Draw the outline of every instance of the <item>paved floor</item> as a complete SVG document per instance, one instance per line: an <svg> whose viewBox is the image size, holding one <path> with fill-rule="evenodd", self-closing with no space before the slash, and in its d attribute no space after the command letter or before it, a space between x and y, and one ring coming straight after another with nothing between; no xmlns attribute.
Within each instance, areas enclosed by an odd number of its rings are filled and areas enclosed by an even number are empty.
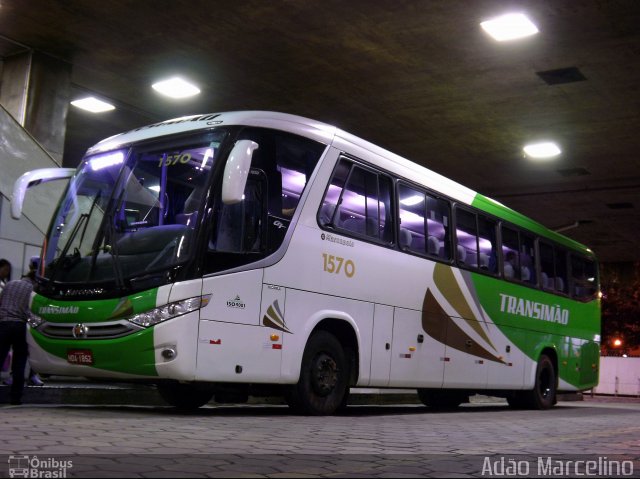
<svg viewBox="0 0 640 479"><path fill-rule="evenodd" d="M501 465L511 465L538 477L541 460L543 472L570 472L554 461L579 460L597 462L603 476L616 475L616 463L621 476L640 477L640 400L589 400L583 402L561 403L551 411L514 411L500 403L476 403L463 406L458 412L432 412L421 406L353 406L341 415L330 417L304 417L291 415L288 408L277 406L205 407L192 414L179 414L170 408L154 407L29 405L0 407L0 475L8 476L29 467L47 473L57 472L68 477L370 477L479 477L499 474Z"/></svg>

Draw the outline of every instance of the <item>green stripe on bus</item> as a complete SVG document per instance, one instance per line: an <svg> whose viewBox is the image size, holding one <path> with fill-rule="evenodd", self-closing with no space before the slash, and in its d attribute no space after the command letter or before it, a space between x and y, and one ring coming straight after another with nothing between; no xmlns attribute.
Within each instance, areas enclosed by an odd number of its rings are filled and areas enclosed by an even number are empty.
<svg viewBox="0 0 640 479"><path fill-rule="evenodd" d="M111 321L128 317L134 314L145 312L155 308L158 288L152 289L121 298L91 300L87 301L71 300L66 301L48 299L40 295L34 297L31 309L33 313L39 316L48 322L57 323L95 323Z"/></svg>
<svg viewBox="0 0 640 479"><path fill-rule="evenodd" d="M555 351L558 361L558 371L561 379L580 389L585 389L597 384L597 367L599 351L599 340L600 324L600 302L595 299L589 302L582 302L509 282L474 273L472 279L480 303L492 322L500 329L511 342L533 360L537 361L543 349L550 348Z"/></svg>
<svg viewBox="0 0 640 479"><path fill-rule="evenodd" d="M68 352L72 350L90 350L93 358L93 367L98 369L121 373L154 377L158 375L155 364L154 338L153 327L121 338L105 340L80 340L74 339L64 340L47 338L40 333L32 329L31 333L33 338L39 346L47 352L66 361Z"/></svg>

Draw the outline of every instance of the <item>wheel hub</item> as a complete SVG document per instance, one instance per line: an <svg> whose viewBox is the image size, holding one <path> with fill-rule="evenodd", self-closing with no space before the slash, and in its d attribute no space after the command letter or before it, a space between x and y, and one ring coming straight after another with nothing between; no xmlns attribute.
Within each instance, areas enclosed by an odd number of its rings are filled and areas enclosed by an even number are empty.
<svg viewBox="0 0 640 479"><path fill-rule="evenodd" d="M325 353L319 353L314 359L312 365L311 384L315 393L321 396L327 396L333 391L338 381L339 370L336 362L332 357Z"/></svg>

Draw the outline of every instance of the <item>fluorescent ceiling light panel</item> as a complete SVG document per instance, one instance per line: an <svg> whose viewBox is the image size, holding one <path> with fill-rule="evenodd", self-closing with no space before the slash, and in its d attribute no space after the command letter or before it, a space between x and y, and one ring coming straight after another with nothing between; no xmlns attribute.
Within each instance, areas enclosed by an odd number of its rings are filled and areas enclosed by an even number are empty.
<svg viewBox="0 0 640 479"><path fill-rule="evenodd" d="M158 82L152 85L152 88L162 94L177 99L190 97L200 93L200 89L194 85L178 77L175 77L170 79Z"/></svg>
<svg viewBox="0 0 640 479"><path fill-rule="evenodd" d="M98 171L111 166L117 165L123 163L124 159L124 153L121 151L116 151L93 157L89 161L90 166L93 171Z"/></svg>
<svg viewBox="0 0 640 479"><path fill-rule="evenodd" d="M538 28L524 14L518 13L506 14L488 21L483 22L480 24L483 29L497 41L504 41L513 40L529 36L538 33Z"/></svg>
<svg viewBox="0 0 640 479"><path fill-rule="evenodd" d="M558 145L552 142L542 142L540 143L526 145L523 149L527 157L539 159L551 158L557 156L562 152Z"/></svg>
<svg viewBox="0 0 640 479"><path fill-rule="evenodd" d="M115 108L113 105L97 99L94 97L89 97L81 99L72 101L70 103L74 106L93 113L99 113L107 111L114 110Z"/></svg>
<svg viewBox="0 0 640 479"><path fill-rule="evenodd" d="M424 196L420 195L414 195L409 197L401 199L400 203L407 206L411 206L416 205L424 201Z"/></svg>

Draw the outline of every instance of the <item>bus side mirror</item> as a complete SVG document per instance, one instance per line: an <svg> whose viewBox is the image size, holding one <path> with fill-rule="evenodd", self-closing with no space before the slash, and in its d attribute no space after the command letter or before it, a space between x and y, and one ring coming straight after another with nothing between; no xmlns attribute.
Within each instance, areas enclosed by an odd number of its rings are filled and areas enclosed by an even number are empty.
<svg viewBox="0 0 640 479"><path fill-rule="evenodd" d="M11 202L11 216L17 220L21 217L26 190L31 187L39 184L51 181L71 178L76 172L76 168L44 168L26 172L18 178L14 184L13 192Z"/></svg>
<svg viewBox="0 0 640 479"><path fill-rule="evenodd" d="M225 165L222 188L222 202L226 205L236 204L242 201L251 163L253 152L260 147L256 142L249 140L238 140L234 146Z"/></svg>

